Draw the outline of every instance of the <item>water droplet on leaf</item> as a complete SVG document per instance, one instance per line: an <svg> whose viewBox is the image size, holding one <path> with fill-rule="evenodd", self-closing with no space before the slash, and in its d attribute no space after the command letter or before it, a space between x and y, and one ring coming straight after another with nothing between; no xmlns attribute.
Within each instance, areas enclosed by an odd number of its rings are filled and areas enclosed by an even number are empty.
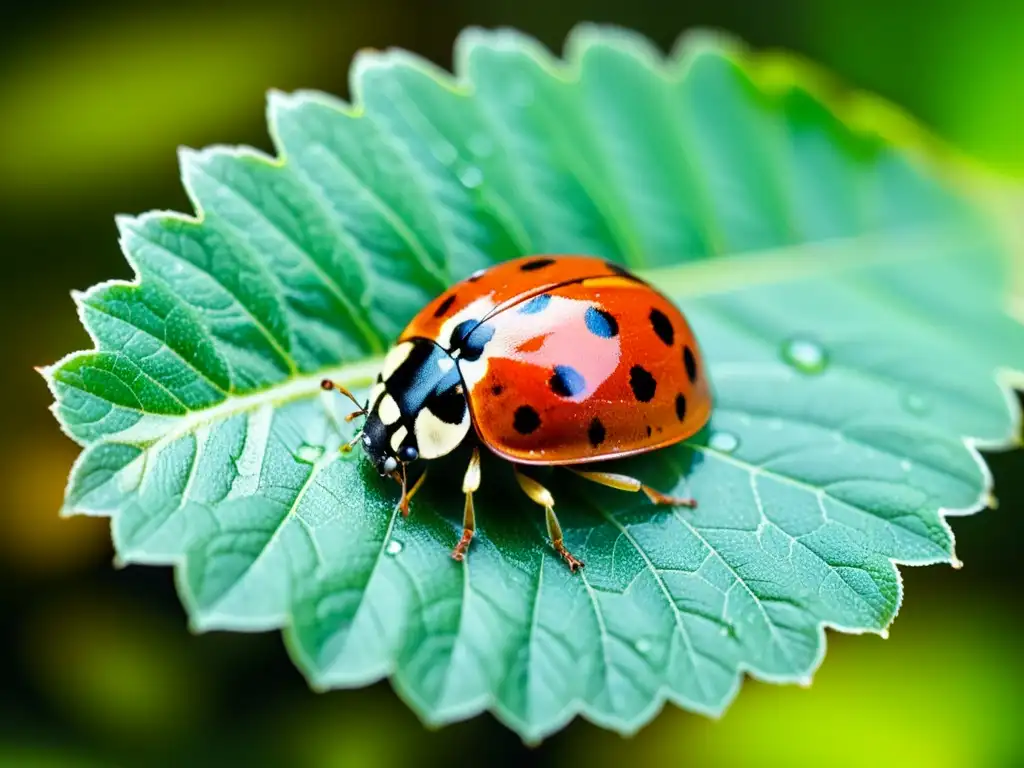
<svg viewBox="0 0 1024 768"><path fill-rule="evenodd" d="M909 472L912 468L912 462L908 460L901 460L901 467L905 472Z"/></svg>
<svg viewBox="0 0 1024 768"><path fill-rule="evenodd" d="M805 374L821 374L827 366L827 355L823 347L816 342L802 338L794 338L785 343L782 350L783 359L794 368Z"/></svg>
<svg viewBox="0 0 1024 768"><path fill-rule="evenodd" d="M651 644L648 640L644 639L640 639L635 642L634 646L637 652L641 654L645 655L650 652L651 648Z"/></svg>
<svg viewBox="0 0 1024 768"><path fill-rule="evenodd" d="M386 545L386 550L387 554L394 556L400 553L403 549L403 544L397 540L393 539Z"/></svg>
<svg viewBox="0 0 1024 768"><path fill-rule="evenodd" d="M300 461L312 464L316 463L324 454L324 447L306 444L302 444L296 452L296 458Z"/></svg>
<svg viewBox="0 0 1024 768"><path fill-rule="evenodd" d="M473 189L479 186L483 180L483 174L481 170L474 166L469 166L462 171L459 175L460 180L463 185L469 189Z"/></svg>
<svg viewBox="0 0 1024 768"><path fill-rule="evenodd" d="M725 431L715 433L710 437L709 446L714 450L725 453L732 453L739 447L739 439L733 434Z"/></svg>
<svg viewBox="0 0 1024 768"><path fill-rule="evenodd" d="M440 142L431 147L431 152L438 161L445 165L451 165L458 158L458 153L455 147L449 143L445 142Z"/></svg>
<svg viewBox="0 0 1024 768"><path fill-rule="evenodd" d="M923 415L928 412L930 405L927 399L920 395L910 393L903 396L903 405L908 411L916 415Z"/></svg>
<svg viewBox="0 0 1024 768"><path fill-rule="evenodd" d="M884 629L879 632L881 639L889 639L889 633L888 629Z"/></svg>

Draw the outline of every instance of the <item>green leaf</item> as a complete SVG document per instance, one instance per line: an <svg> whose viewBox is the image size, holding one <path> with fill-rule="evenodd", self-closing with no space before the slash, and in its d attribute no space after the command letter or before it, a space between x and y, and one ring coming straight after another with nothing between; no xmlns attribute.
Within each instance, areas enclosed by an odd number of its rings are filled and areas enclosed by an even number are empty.
<svg viewBox="0 0 1024 768"><path fill-rule="evenodd" d="M355 109L322 93L271 94L269 120L280 160L226 147L182 154L183 177L200 217L156 213L119 220L123 248L137 282L101 284L76 299L96 349L72 355L46 372L64 430L85 447L69 481L65 512L109 516L119 558L126 563L175 564L182 599L196 629L284 630L295 661L316 688L363 685L390 674L399 693L429 724L453 721L489 709L526 739L541 739L578 714L625 733L643 726L666 700L703 713L720 713L736 693L744 672L769 681L808 681L824 654L824 627L882 633L897 612L902 591L896 564L957 563L946 515L976 511L990 492L990 477L974 445L1005 446L1019 428L1019 412L997 370L1024 370L1024 329L1003 311L1007 249L985 216L915 151L845 125L810 85L722 38L691 35L666 59L642 39L620 31L581 27L571 36L564 62L512 31L469 31L459 38L455 79L402 51L361 55L354 68ZM537 473L555 494L568 545L588 566L575 576L551 553L539 510L518 493L507 464L486 457L477 503L479 532L465 565L448 557L460 534L462 453L436 462L408 520L396 514L396 487L338 448L351 434L340 399L318 389L325 374L359 390L372 382L385 347L426 301L480 266L537 251L592 253L627 264L678 302L692 321L708 361L717 404L709 427L687 444L615 464L667 492L693 493L697 510L654 508L641 497L592 486L562 470Z"/></svg>

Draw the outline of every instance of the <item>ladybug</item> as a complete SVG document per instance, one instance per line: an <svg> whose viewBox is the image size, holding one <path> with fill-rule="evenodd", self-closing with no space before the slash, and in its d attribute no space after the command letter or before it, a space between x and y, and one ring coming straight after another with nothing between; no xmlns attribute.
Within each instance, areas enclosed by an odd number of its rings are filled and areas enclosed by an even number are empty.
<svg viewBox="0 0 1024 768"><path fill-rule="evenodd" d="M680 442L698 432L710 417L712 399L698 344L684 315L660 292L616 264L592 256L525 256L476 272L434 299L411 321L387 355L366 403L362 406L348 390L328 380L322 386L345 394L360 408L347 418L366 417L363 427L346 449L359 442L381 476L390 476L402 485L401 512L408 516L410 500L427 475L425 470L411 488L407 484L407 464L445 456L469 439L475 442L462 487L465 498L463 533L451 557L463 559L476 529L473 494L480 486L480 445L512 463L518 484L532 501L544 508L550 542L574 573L583 564L565 548L551 493L522 469L530 465L562 465L591 481L625 491L642 492L655 504L694 507L695 501L663 494L635 478L591 468L598 462L646 452Z"/></svg>

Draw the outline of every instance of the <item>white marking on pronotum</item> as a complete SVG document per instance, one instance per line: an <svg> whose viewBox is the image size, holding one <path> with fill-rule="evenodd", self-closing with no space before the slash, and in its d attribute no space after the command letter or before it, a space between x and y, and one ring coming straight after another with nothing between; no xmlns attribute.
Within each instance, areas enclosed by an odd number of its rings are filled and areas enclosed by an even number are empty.
<svg viewBox="0 0 1024 768"><path fill-rule="evenodd" d="M369 408L372 409L380 397L385 391L385 383L377 383L372 389L369 396Z"/></svg>
<svg viewBox="0 0 1024 768"><path fill-rule="evenodd" d="M407 428L403 425L396 430L391 437L390 444L393 451L397 452L408 434Z"/></svg>
<svg viewBox="0 0 1024 768"><path fill-rule="evenodd" d="M455 364L452 358L446 355L438 358L438 365L440 369L443 373L447 373L453 368Z"/></svg>
<svg viewBox="0 0 1024 768"><path fill-rule="evenodd" d="M398 405L391 395L385 394L381 399L377 408L378 414L382 422L386 425L391 425L398 421L401 417L401 413Z"/></svg>
<svg viewBox="0 0 1024 768"><path fill-rule="evenodd" d="M410 342L404 342L393 347L386 355L381 368L381 375L384 380L387 380L407 358L412 350L414 345Z"/></svg>
<svg viewBox="0 0 1024 768"><path fill-rule="evenodd" d="M460 444L470 429L470 421L468 409L464 412L462 421L458 424L451 424L443 421L436 416L427 408L423 408L416 417L414 428L420 457L424 459L433 459L448 454Z"/></svg>

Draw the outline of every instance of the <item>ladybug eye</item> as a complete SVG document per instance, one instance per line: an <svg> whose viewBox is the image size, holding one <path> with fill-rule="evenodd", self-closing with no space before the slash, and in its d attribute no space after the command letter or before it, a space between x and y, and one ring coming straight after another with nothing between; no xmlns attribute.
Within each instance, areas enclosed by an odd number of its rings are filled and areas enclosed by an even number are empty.
<svg viewBox="0 0 1024 768"><path fill-rule="evenodd" d="M393 456L389 456L385 461L383 465L383 468L386 473L394 472L397 468L398 462Z"/></svg>
<svg viewBox="0 0 1024 768"><path fill-rule="evenodd" d="M416 460L418 457L418 450L412 446L404 446L399 452L400 459L404 462L410 462Z"/></svg>

